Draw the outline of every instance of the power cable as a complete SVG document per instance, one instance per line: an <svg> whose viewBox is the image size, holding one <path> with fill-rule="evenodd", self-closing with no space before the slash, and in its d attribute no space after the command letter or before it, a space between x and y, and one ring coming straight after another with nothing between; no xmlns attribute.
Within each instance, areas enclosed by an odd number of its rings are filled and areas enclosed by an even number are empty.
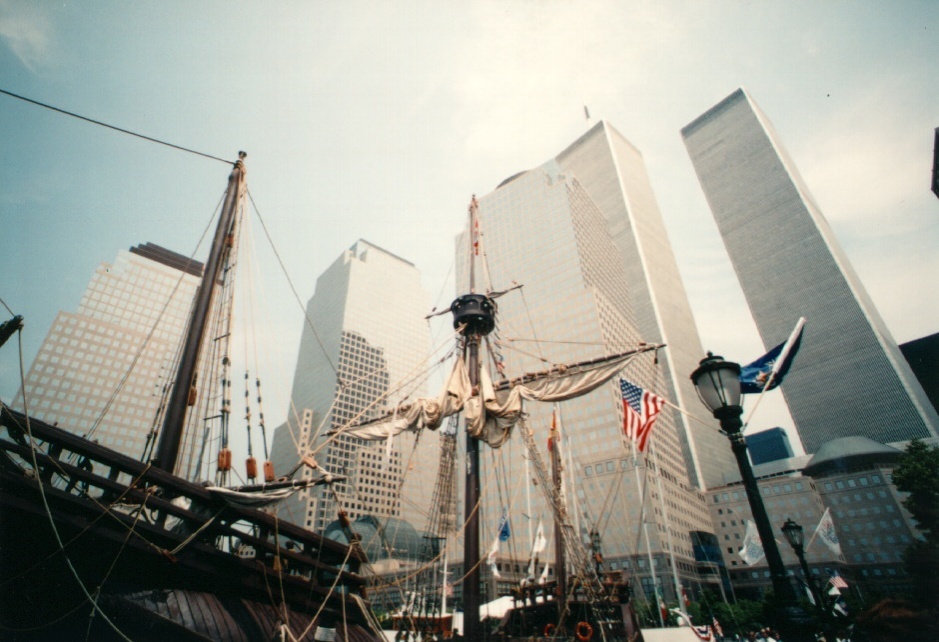
<svg viewBox="0 0 939 642"><path fill-rule="evenodd" d="M0 88L0 93L29 103L38 106L97 125L159 144L231 165L235 162L178 145L164 141L106 123L38 101L14 93Z"/></svg>

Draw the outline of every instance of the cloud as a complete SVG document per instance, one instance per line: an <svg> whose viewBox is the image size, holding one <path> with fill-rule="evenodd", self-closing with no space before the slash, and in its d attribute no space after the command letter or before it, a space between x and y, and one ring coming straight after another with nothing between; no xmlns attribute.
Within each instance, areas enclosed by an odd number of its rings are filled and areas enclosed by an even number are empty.
<svg viewBox="0 0 939 642"><path fill-rule="evenodd" d="M49 63L51 49L51 23L41 6L27 2L18 2L14 0L0 0L0 38L28 70L34 73Z"/></svg>

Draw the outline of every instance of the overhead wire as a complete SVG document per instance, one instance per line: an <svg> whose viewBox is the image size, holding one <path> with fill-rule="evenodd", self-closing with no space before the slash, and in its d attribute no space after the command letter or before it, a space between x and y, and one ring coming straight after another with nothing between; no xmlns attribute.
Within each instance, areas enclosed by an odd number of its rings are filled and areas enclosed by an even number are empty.
<svg viewBox="0 0 939 642"><path fill-rule="evenodd" d="M0 93L52 111L78 119L100 126L122 133L182 151L231 165L235 162L212 155L175 144L119 127L94 119L45 103L0 88Z"/></svg>
<svg viewBox="0 0 939 642"><path fill-rule="evenodd" d="M62 114L70 116L123 133L138 137L142 139L168 146L179 150L199 155L226 163L231 165L231 161L206 154L194 150L170 143L121 128L99 121L47 104L24 97L13 93L6 90L0 89L0 93L2 93L38 106L43 107ZM76 580L80 585L85 596L85 601L91 601L93 608L93 613L100 613L111 628L113 628L117 635L126 640L129 640L104 613L97 604L96 596L100 591L100 585L95 592L95 596L93 597L80 579L67 554L64 554L66 544L62 543L53 521L52 526L59 544L59 549L55 552L63 552L66 561ZM92 431L96 428L107 412L107 411L114 399L120 391L126 381L126 375L125 375L111 399L93 426ZM34 469L38 470L38 464L36 460L35 443L30 428L29 417L27 413L26 430L30 438L31 450L33 457L33 465ZM147 338L134 359L135 364L139 359L150 337L152 337L156 323ZM47 514L51 521L52 515L41 484L40 489ZM25 380L25 375L22 360L22 340L20 337L20 361L21 379ZM127 536L125 539L125 544L133 534L140 537L139 533L136 533L132 524L128 529ZM104 511L95 521L106 515L110 515L114 517L108 507L103 507ZM216 518L214 517L199 528L197 532L200 532L210 524ZM274 251L283 269L283 263L275 247ZM137 514L137 519L139 519L143 511L143 507L141 507ZM262 219L261 223L266 235L267 229ZM0 301L6 309L11 309L1 299ZM24 407L29 407L24 395ZM257 208L252 196L251 200L257 212ZM116 557L111 566L112 570L117 560ZM181 546L185 546L192 538L183 543ZM325 603L325 599L320 607L321 611ZM337 575L336 581L337 583L341 575ZM76 610L81 607L81 603L74 609ZM330 588L330 595L335 586ZM345 605L343 605L343 611L345 611ZM296 297L296 291L294 288L294 293ZM293 290L293 285L291 282L291 287ZM260 397L260 387L258 393ZM266 450L266 442L265 444L265 452ZM290 280L288 275L288 282ZM177 283L177 289L179 284Z"/></svg>

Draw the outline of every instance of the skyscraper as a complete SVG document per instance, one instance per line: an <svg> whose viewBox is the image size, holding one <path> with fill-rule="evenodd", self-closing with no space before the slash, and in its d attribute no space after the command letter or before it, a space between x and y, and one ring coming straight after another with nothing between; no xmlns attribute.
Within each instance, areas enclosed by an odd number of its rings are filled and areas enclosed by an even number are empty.
<svg viewBox="0 0 939 642"><path fill-rule="evenodd" d="M740 88L681 130L684 140L765 346L772 346L786 339L800 315L807 319L802 348L782 388L806 452L812 453L823 443L839 437L861 435L882 443L936 435L939 419L903 357L770 122L744 90Z"/></svg>
<svg viewBox="0 0 939 642"><path fill-rule="evenodd" d="M627 350L642 341L669 343L657 358L649 352L628 364L622 376L680 406L693 395L688 377L702 351L640 153L606 122L600 122L558 156L539 167L512 176L479 200L481 252L476 288L500 290L518 281L524 288L498 298L497 329L491 339L508 374L537 371L549 364L570 363ZM654 582L673 600L679 585L692 587L697 581L691 532L712 530L699 487L710 469L719 473L721 460L733 468L730 450L717 430L697 425L692 433L680 413L666 406L655 423L650 449L645 455L636 452L623 436L623 400L616 380L583 397L563 402L557 409L563 437L562 459L573 481L570 492L583 536L599 533L608 569L630 569L648 597L655 595ZM484 541L494 533L504 511L508 515L514 536L524 540L503 548L501 554L523 559L528 555L525 521L552 518L542 497L532 489L531 507L497 479L525 480L521 445L514 440L493 454L482 453ZM528 424L543 449L554 409L544 404L527 403ZM462 257L457 270L461 293L468 285L468 267ZM710 460L701 456L714 448Z"/></svg>
<svg viewBox="0 0 939 642"><path fill-rule="evenodd" d="M75 312L60 311L42 344L26 378L25 390L31 416L97 441L101 444L135 458L141 457L157 416L164 387L175 377L173 365L188 319L193 298L201 280L203 264L148 242L119 253L113 264L102 263L95 272ZM23 409L24 392L21 388L14 400L14 407Z"/></svg>
<svg viewBox="0 0 939 642"><path fill-rule="evenodd" d="M607 123L601 122L562 152L556 160L564 172L573 175L602 213L626 274L626 288L640 337L647 342L665 343L669 347L660 354L662 385L661 391L677 407L698 409L699 402L690 377L704 354L697 328L641 153L621 134ZM691 483L699 488L721 483L726 469L735 467L735 460L723 436L717 430L718 423L703 424L675 411L674 420L681 434L679 439Z"/></svg>
<svg viewBox="0 0 939 642"><path fill-rule="evenodd" d="M322 532L342 507L351 519L364 516L404 519L420 530L423 526L437 468L426 463L437 459L437 439L425 438L415 453L413 438L406 437L391 444L361 441L344 435L330 441L326 433L332 428L380 414L407 396L425 394L424 381L415 375L425 370L431 343L429 326L424 319L430 299L420 285L420 272L411 263L361 239L339 257L319 278L304 321L287 422L275 430L271 458L279 475L289 471L309 445L317 451L315 458L322 468L347 480L333 485L336 495L326 487L300 493L280 509L282 518Z"/></svg>
<svg viewBox="0 0 939 642"><path fill-rule="evenodd" d="M780 427L776 427L747 435L746 440L752 464L757 465L786 458L790 458L794 456L788 437L784 429Z"/></svg>

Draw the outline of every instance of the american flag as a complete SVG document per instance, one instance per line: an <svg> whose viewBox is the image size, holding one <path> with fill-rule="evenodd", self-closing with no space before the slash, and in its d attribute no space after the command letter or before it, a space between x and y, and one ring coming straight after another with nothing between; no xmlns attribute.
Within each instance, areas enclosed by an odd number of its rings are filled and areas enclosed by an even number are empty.
<svg viewBox="0 0 939 642"><path fill-rule="evenodd" d="M712 627L715 633L719 636L723 637L723 632L719 622L716 617L712 617Z"/></svg>
<svg viewBox="0 0 939 642"><path fill-rule="evenodd" d="M624 406L624 429L626 436L636 442L639 451L644 452L652 426L665 403L664 399L629 382L624 379L620 379L621 390Z"/></svg>
<svg viewBox="0 0 939 642"><path fill-rule="evenodd" d="M835 575L830 578L829 583L835 587L839 589L848 589L848 585L846 581L839 575Z"/></svg>

